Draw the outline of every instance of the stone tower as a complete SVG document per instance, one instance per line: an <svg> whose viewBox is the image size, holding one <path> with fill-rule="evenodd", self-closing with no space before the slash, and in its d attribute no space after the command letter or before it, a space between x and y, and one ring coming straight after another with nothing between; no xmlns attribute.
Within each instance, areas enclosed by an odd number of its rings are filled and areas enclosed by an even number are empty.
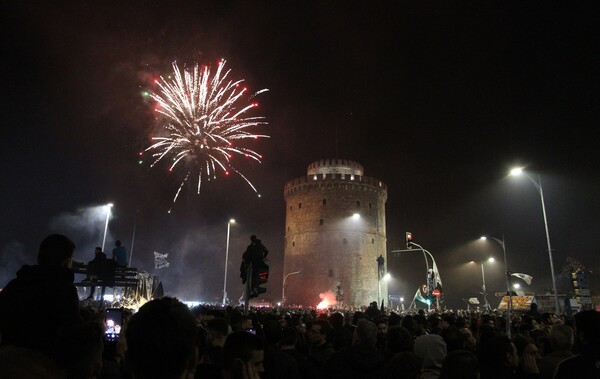
<svg viewBox="0 0 600 379"><path fill-rule="evenodd" d="M303 271L301 276L290 276L285 283L286 305L316 306L321 301L320 294L329 291L334 294L339 292L343 293L343 305L354 306L368 305L374 301L387 300L387 286L384 280L379 280L377 257L382 255L387 265L386 246L385 206L387 198L387 187L381 180L364 176L362 165L354 161L338 159L324 159L312 163L308 166L307 175L287 182L284 188L284 197L286 205L285 245L284 254L284 278L288 273Z"/></svg>

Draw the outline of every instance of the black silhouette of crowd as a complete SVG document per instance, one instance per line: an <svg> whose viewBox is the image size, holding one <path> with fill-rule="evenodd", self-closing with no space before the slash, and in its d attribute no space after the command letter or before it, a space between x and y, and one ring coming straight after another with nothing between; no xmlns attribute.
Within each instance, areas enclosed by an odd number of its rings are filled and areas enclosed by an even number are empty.
<svg viewBox="0 0 600 379"><path fill-rule="evenodd" d="M510 338L506 333L506 319L502 314L464 311L398 313L385 311L372 304L364 310L320 310L305 308L253 308L246 314L238 307L203 304L192 309L175 298L166 297L149 301L136 312L124 308L120 337L115 340L105 339L105 310L79 301L70 267L75 246L65 235L51 235L42 241L38 255L38 265L25 265L0 293L0 378L137 379L263 379L442 378L488 379L505 378L600 378L600 313L593 310L582 311L571 317L533 311L511 317Z"/></svg>

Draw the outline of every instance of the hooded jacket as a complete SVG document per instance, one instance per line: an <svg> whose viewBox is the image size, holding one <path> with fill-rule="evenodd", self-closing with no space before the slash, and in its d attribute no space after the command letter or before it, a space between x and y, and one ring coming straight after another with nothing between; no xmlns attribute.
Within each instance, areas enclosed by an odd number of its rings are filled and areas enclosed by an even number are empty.
<svg viewBox="0 0 600 379"><path fill-rule="evenodd" d="M37 350L50 354L57 333L60 328L74 323L79 320L79 301L76 288L73 284L74 280L74 273L69 268L61 266L53 266L25 265L17 273L17 277L8 283L0 293L0 332L2 345L12 345Z"/></svg>

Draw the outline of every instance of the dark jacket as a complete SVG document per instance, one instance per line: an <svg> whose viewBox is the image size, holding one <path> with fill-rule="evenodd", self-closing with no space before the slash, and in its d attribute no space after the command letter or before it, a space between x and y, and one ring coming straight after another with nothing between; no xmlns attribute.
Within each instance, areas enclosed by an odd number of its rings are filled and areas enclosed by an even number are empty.
<svg viewBox="0 0 600 379"><path fill-rule="evenodd" d="M1 345L11 345L33 349L50 354L57 331L64 326L71 325L79 320L79 301L76 288L73 284L74 278L73 272L68 268L60 266L33 266L25 265L17 273L17 277L8 283L0 293L0 333L2 337Z"/></svg>
<svg viewBox="0 0 600 379"><path fill-rule="evenodd" d="M320 372L319 378L336 379L334 378L347 379L358 378L362 379L377 378L381 377L385 363L383 354L373 347L366 347L358 345L354 345L340 351L333 353L325 363Z"/></svg>

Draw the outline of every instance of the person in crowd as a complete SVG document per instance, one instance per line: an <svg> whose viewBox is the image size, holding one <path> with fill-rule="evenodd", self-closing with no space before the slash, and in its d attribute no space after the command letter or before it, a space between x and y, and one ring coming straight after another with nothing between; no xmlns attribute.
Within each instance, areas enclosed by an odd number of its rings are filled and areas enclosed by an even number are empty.
<svg viewBox="0 0 600 379"><path fill-rule="evenodd" d="M448 353L442 364L439 379L454 379L458 378L463 379L479 379L480 376L478 360L475 354L466 350L455 350Z"/></svg>
<svg viewBox="0 0 600 379"><path fill-rule="evenodd" d="M174 298L166 297L153 300L143 305L130 319L125 330L127 349L125 357L126 366L132 374L133 379L184 379L193 374L198 360L197 337L197 325L195 317L186 305Z"/></svg>
<svg viewBox="0 0 600 379"><path fill-rule="evenodd" d="M574 336L572 328L568 326L559 324L555 324L550 330L549 339L550 337L550 351L541 358L539 365L541 379L553 379L557 367L560 362L574 355L572 351L574 344Z"/></svg>
<svg viewBox="0 0 600 379"><path fill-rule="evenodd" d="M15 379L65 379L64 373L54 362L49 356L39 351L13 346L0 346L0 378Z"/></svg>
<svg viewBox="0 0 600 379"><path fill-rule="evenodd" d="M415 338L414 349L414 353L423 361L424 377L427 379L434 378L438 378L443 361L447 355L446 345L442 337L436 334L425 334Z"/></svg>
<svg viewBox="0 0 600 379"><path fill-rule="evenodd" d="M376 378L380 378L383 372L385 361L383 354L377 350L376 346L377 340L377 327L375 323L368 319L363 319L358 321L353 337L352 345L349 347L334 353L326 360L320 372L319 377L325 379L349 379L358 378L363 379Z"/></svg>
<svg viewBox="0 0 600 379"><path fill-rule="evenodd" d="M329 339L334 347L334 350L338 351L344 347L351 345L352 335L349 329L345 327L344 322L344 315L339 312L334 312L329 316L329 320L332 327L329 335Z"/></svg>
<svg viewBox="0 0 600 379"><path fill-rule="evenodd" d="M67 374L67 379L85 379L100 378L103 361L102 359L104 346L103 339L103 332L101 323L88 321L75 324L71 326L61 329L58 333L54 351L54 360Z"/></svg>
<svg viewBox="0 0 600 379"><path fill-rule="evenodd" d="M284 327L281 334L280 345L280 350L291 357L296 361L297 366L299 370L300 376L303 379L310 379L314 377L310 371L310 362L308 356L299 351L296 347L298 340L298 333L296 329L292 327Z"/></svg>
<svg viewBox="0 0 600 379"><path fill-rule="evenodd" d="M263 331L265 340L264 359L264 364L265 372L262 379L276 379L281 378L300 379L300 373L295 359L286 354L279 349L282 332L279 322L276 318L271 316L266 318L263 323Z"/></svg>
<svg viewBox="0 0 600 379"><path fill-rule="evenodd" d="M232 333L228 336L223 349L224 364L223 379L261 379L261 374L265 372L264 363L264 355L265 343L257 335L244 331L238 331Z"/></svg>
<svg viewBox="0 0 600 379"><path fill-rule="evenodd" d="M115 262L116 266L122 267L126 267L128 263L127 260L127 250L122 244L120 240L116 240L115 244L115 248L113 248L112 253L112 260Z"/></svg>
<svg viewBox="0 0 600 379"><path fill-rule="evenodd" d="M576 347L579 354L563 361L559 364L555 376L556 379L572 378L600 378L600 312L593 310L586 310L576 313L574 316L576 343Z"/></svg>
<svg viewBox="0 0 600 379"><path fill-rule="evenodd" d="M199 363L196 368L196 377L201 378L207 378L220 377L223 366L223 350L226 339L230 331L230 326L224 318L213 318L205 322L205 340L200 353Z"/></svg>
<svg viewBox="0 0 600 379"><path fill-rule="evenodd" d="M517 335L513 342L517 349L518 359L517 377L522 378L535 378L539 377L539 370L537 362L540 358L538 348L532 340L523 336Z"/></svg>
<svg viewBox="0 0 600 379"><path fill-rule="evenodd" d="M388 319L385 317L381 317L377 319L376 324L378 330L377 337L377 342L376 346L379 351L384 352L385 349L386 339L388 331Z"/></svg>
<svg viewBox="0 0 600 379"><path fill-rule="evenodd" d="M399 326L393 326L389 328L386 338L386 343L384 353L387 362L390 362L393 357L397 354L401 352L414 352L414 339L412 335L406 328Z"/></svg>
<svg viewBox="0 0 600 379"><path fill-rule="evenodd" d="M317 370L321 368L324 363L335 351L332 344L328 342L328 337L331 327L328 321L324 319L318 319L313 322L308 331L309 355L312 365L317 368Z"/></svg>
<svg viewBox="0 0 600 379"><path fill-rule="evenodd" d="M481 379L514 379L518 378L516 373L519 363L519 359L516 347L508 337L504 335L497 335L486 341L479 348L479 361L481 373Z"/></svg>
<svg viewBox="0 0 600 379"><path fill-rule="evenodd" d="M74 284L74 274L71 268L75 245L68 237L58 234L53 234L48 236L41 242L37 257L38 265L24 265L17 273L17 277L9 282L0 293L0 332L2 345L12 345L37 350L51 355L55 338L59 329L73 324L80 320L79 311L79 300L76 288Z"/></svg>
<svg viewBox="0 0 600 379"><path fill-rule="evenodd" d="M423 379L423 367L421 359L416 356L412 351L404 351L396 354L385 368L385 372L382 378L387 379Z"/></svg>

